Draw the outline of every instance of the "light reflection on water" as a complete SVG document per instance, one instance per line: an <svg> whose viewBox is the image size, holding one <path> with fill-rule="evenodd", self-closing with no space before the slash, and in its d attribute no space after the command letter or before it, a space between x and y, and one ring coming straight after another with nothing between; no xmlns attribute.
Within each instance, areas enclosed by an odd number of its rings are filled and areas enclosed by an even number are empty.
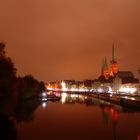
<svg viewBox="0 0 140 140"><path fill-rule="evenodd" d="M55 92L56 96L61 96L61 101L53 101L41 102L41 105L35 110L34 115L34 119L29 123L20 123L18 130L18 136L21 140L25 140L35 139L33 140L46 139L50 140L57 139L55 140L61 139L78 140L76 139L85 140L90 139L99 140L103 139L112 140L139 140L140 134L140 112L124 108L120 106L111 104L102 100L101 100L87 96L81 95L64 93L60 94Z"/></svg>

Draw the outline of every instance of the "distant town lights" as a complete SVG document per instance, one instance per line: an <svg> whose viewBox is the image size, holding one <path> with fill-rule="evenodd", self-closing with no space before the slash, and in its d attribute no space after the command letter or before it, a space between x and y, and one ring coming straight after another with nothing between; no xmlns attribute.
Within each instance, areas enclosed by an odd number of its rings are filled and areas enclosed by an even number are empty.
<svg viewBox="0 0 140 140"><path fill-rule="evenodd" d="M72 91L76 91L76 89L74 88L69 89Z"/></svg>
<svg viewBox="0 0 140 140"><path fill-rule="evenodd" d="M135 88L123 87L122 86L119 90L119 92L130 93L132 94L136 92L138 90Z"/></svg>
<svg viewBox="0 0 140 140"><path fill-rule="evenodd" d="M62 91L67 91L66 84L63 80L61 84L62 87Z"/></svg>
<svg viewBox="0 0 140 140"><path fill-rule="evenodd" d="M110 85L106 84L101 84L93 87L93 86L90 87L81 85L79 86L75 84L72 85L68 83L69 82L62 80L64 81L62 81L58 83L52 83L52 86L50 83L47 88L47 89L51 91L55 91L58 92L56 91L69 92L81 92L81 93L85 92L96 93L94 92L100 93L104 93L115 94L119 93L120 94L133 94L138 92L138 88L137 90L136 86L130 84L128 85L129 84L125 85L121 85L121 87L116 89ZM43 97L48 96L44 94L46 93L42 93L42 94Z"/></svg>

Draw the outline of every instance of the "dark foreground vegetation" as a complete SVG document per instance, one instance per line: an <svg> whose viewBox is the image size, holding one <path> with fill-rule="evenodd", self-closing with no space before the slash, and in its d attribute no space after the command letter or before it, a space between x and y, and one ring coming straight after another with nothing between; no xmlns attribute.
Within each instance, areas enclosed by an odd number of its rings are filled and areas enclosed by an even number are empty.
<svg viewBox="0 0 140 140"><path fill-rule="evenodd" d="M0 140L11 139L9 140L16 139L16 127L18 122L23 121L29 121L33 119L32 112L37 108L38 104L39 104L37 99L40 93L44 91L45 90L45 86L43 82L41 81L36 80L32 75L26 75L23 77L18 77L16 73L17 73L17 69L15 68L14 64L11 59L11 58L6 55L5 47L5 43L0 42L0 133Z"/></svg>

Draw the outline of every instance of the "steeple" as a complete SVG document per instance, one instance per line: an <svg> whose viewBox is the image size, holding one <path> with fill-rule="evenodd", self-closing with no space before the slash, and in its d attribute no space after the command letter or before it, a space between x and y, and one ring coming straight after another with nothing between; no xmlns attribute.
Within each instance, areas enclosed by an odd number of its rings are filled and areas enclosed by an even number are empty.
<svg viewBox="0 0 140 140"><path fill-rule="evenodd" d="M104 63L104 69L108 69L108 67L107 58L105 56Z"/></svg>
<svg viewBox="0 0 140 140"><path fill-rule="evenodd" d="M110 67L111 67L110 75L113 76L115 76L118 72L118 64L115 57L115 47L113 46L115 46L113 42L112 49L112 58Z"/></svg>
<svg viewBox="0 0 140 140"><path fill-rule="evenodd" d="M105 58L107 57L103 58L101 68L101 74L105 73L104 72L104 70L108 70L109 68L108 67L107 58Z"/></svg>
<svg viewBox="0 0 140 140"><path fill-rule="evenodd" d="M103 60L102 69L102 74L106 80L107 79L109 78L109 70L107 60L106 56Z"/></svg>
<svg viewBox="0 0 140 140"><path fill-rule="evenodd" d="M112 61L115 61L115 53L114 44L113 42L112 49Z"/></svg>
<svg viewBox="0 0 140 140"><path fill-rule="evenodd" d="M104 59L102 59L101 68L101 75L103 75L104 67Z"/></svg>
<svg viewBox="0 0 140 140"><path fill-rule="evenodd" d="M113 42L112 49L112 58L111 63L117 63L116 59L115 58L115 47L113 46L115 46Z"/></svg>

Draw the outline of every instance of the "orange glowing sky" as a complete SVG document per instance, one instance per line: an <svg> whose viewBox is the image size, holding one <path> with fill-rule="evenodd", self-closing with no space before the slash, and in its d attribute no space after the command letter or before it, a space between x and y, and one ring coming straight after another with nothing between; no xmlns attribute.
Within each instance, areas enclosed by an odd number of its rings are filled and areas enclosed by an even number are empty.
<svg viewBox="0 0 140 140"><path fill-rule="evenodd" d="M14 62L18 70L18 75L33 74L37 79L45 81L50 81L64 79L92 79L97 78L100 74L100 66L103 57L107 55L108 61L111 59L111 48L114 41L116 45L116 56L119 64L120 70L131 70L137 77L138 75L137 71L140 67L140 34L140 0L67 0L1 0L0 17L0 40L6 42L7 47L6 49L8 54Z"/></svg>

